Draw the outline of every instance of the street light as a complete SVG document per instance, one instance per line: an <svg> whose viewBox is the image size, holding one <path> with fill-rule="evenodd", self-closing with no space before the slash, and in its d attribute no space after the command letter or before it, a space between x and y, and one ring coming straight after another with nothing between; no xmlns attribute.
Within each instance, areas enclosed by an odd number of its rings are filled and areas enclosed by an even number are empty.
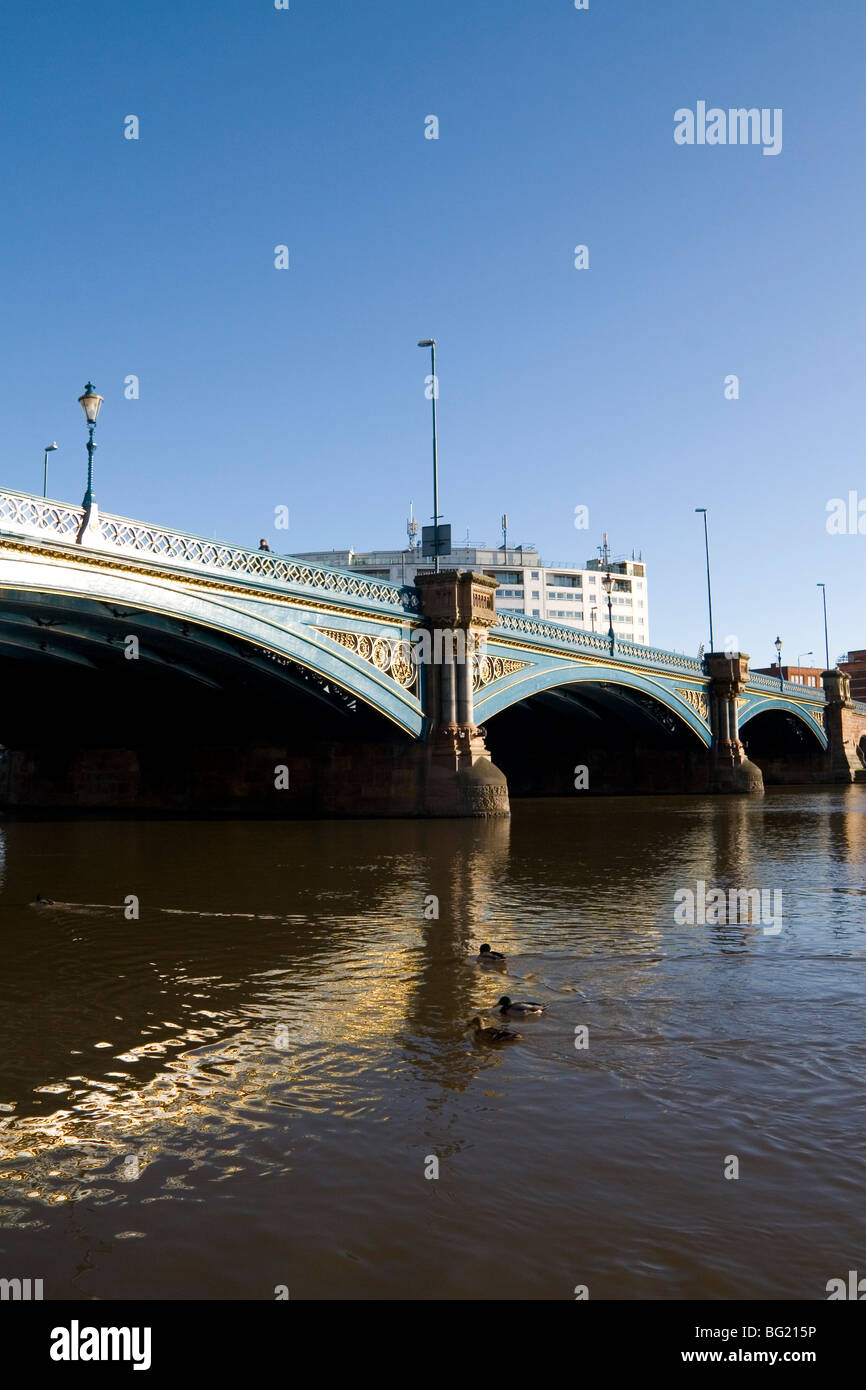
<svg viewBox="0 0 866 1390"><path fill-rule="evenodd" d="M47 499L47 456L49 452L57 450L58 446L56 442L54 442L45 447L44 452L43 487L43 497Z"/></svg>
<svg viewBox="0 0 866 1390"><path fill-rule="evenodd" d="M608 635L610 643L610 650L612 657L615 652L615 639L612 614L612 591L614 582L612 575L608 572L602 579L602 586L607 596L609 615L609 630Z"/></svg>
<svg viewBox="0 0 866 1390"><path fill-rule="evenodd" d="M704 516L707 581L708 601L709 613L710 647L712 653L715 649L714 645L710 567L710 561L708 537L708 517L706 508L696 508L695 512Z"/></svg>
<svg viewBox="0 0 866 1390"><path fill-rule="evenodd" d="M780 686L783 686L782 665L781 655L783 643L781 638L778 635L774 643L777 653L777 658L779 674Z"/></svg>
<svg viewBox="0 0 866 1390"><path fill-rule="evenodd" d="M827 612L826 587L824 583L818 583L816 586L822 589L823 601L824 627L825 641L825 662L826 660L825 670L830 670L829 659L829 650L828 627Z"/></svg>
<svg viewBox="0 0 866 1390"><path fill-rule="evenodd" d="M85 387L85 391L78 399L84 412L89 429L89 437L87 445L88 459L88 475L87 488L82 504L86 510L93 505L93 453L96 447L93 441L93 435L99 413L104 398L96 392L92 383L88 382Z"/></svg>
<svg viewBox="0 0 866 1390"><path fill-rule="evenodd" d="M804 652L798 654L797 662L797 666L800 667L802 658L806 656L811 656L815 653L811 650L810 651Z"/></svg>
<svg viewBox="0 0 866 1390"><path fill-rule="evenodd" d="M435 361L435 352L436 340L419 340L418 347L431 349L431 378L433 453L434 535L434 572L439 572L439 536L438 469L437 440L437 387Z"/></svg>

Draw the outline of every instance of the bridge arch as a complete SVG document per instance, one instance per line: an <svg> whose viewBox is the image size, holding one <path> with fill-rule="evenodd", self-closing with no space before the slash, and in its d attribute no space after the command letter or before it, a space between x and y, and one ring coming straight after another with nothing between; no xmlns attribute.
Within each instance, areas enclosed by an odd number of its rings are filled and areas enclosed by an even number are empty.
<svg viewBox="0 0 866 1390"><path fill-rule="evenodd" d="M785 715L797 720L799 725L808 731L822 750L826 750L828 746L827 733L808 714L806 710L787 699L773 698L765 699L753 701L739 714L739 726L742 733L758 717L767 714Z"/></svg>
<svg viewBox="0 0 866 1390"><path fill-rule="evenodd" d="M694 695L696 708L653 673L615 667L592 659L585 662L548 662L542 667L526 665L485 692L483 688L476 704L476 719L482 720L493 761L506 775L512 797L634 794L706 791L708 785L711 732L698 713L703 690L696 685L685 685ZM528 654L515 648L512 661Z"/></svg>
<svg viewBox="0 0 866 1390"><path fill-rule="evenodd" d="M483 723L512 706L542 693L572 686L587 685L641 692L674 715L708 748L712 740L710 728L697 712L677 691L672 683L630 670L622 670L603 664L568 663L537 670L530 669L496 685L489 693L480 692L475 701L476 719Z"/></svg>
<svg viewBox="0 0 866 1390"><path fill-rule="evenodd" d="M420 737L425 723L416 689L406 688L330 633L348 631L370 637L370 645L388 629L382 617L367 617L285 604L275 617L273 601L193 594L180 587L109 574L95 583L92 572L65 568L58 579L47 584L44 565L24 583L19 560L13 583L0 563L0 657L8 672L16 660L58 669L103 670L117 662L123 668L123 639L132 634L139 639L142 663L205 686L218 687L222 673L235 678L240 671L253 672L260 689L270 688L274 696L304 687L314 700L332 685L414 740ZM392 624L395 644L406 638L406 628Z"/></svg>

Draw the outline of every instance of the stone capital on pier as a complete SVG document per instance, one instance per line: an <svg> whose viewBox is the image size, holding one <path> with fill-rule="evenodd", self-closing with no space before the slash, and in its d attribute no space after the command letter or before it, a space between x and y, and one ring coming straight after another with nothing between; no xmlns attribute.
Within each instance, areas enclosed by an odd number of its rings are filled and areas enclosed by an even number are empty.
<svg viewBox="0 0 866 1390"><path fill-rule="evenodd" d="M455 628L490 627L496 620L494 594L499 582L494 578L476 571L466 570L446 570L417 572L415 582L421 593L423 615L432 625Z"/></svg>
<svg viewBox="0 0 866 1390"><path fill-rule="evenodd" d="M827 670L822 673L821 679L828 705L834 705L846 707L852 706L850 690L851 684L851 678L848 673L838 668L831 670Z"/></svg>

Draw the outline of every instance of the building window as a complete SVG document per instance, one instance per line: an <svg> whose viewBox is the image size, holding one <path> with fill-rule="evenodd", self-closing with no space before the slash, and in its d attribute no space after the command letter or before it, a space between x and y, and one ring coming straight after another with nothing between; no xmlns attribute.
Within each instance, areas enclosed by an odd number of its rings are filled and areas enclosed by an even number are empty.
<svg viewBox="0 0 866 1390"><path fill-rule="evenodd" d="M546 579L547 584L556 588L581 588L581 576L558 572L548 572Z"/></svg>

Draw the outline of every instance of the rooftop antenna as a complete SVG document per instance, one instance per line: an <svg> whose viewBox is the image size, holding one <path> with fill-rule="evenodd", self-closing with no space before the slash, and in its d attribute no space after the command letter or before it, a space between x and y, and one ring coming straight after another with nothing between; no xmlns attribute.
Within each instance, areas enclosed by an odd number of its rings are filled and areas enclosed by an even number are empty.
<svg viewBox="0 0 866 1390"><path fill-rule="evenodd" d="M604 541L603 546L596 547L602 559L604 569L608 569L610 562L610 549L608 541L608 533L604 531L603 536Z"/></svg>
<svg viewBox="0 0 866 1390"><path fill-rule="evenodd" d="M409 550L414 551L417 546L418 528L418 523L413 514L413 504L410 500L410 508L409 517L407 521L407 532L409 543Z"/></svg>
<svg viewBox="0 0 866 1390"><path fill-rule="evenodd" d="M502 536L502 546L505 551L507 547L508 517L507 514L503 513L501 518Z"/></svg>

